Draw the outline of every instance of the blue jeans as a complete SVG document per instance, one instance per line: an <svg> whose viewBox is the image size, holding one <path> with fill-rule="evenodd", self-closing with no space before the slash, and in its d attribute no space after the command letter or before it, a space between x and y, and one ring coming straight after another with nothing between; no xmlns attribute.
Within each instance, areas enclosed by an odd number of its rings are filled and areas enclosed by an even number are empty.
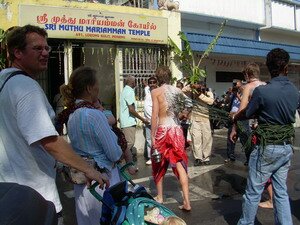
<svg viewBox="0 0 300 225"><path fill-rule="evenodd" d="M146 141L145 139L146 143L146 153L147 157L145 158L150 159L151 159L151 126L149 125L145 125L145 134L146 138L145 136Z"/></svg>
<svg viewBox="0 0 300 225"><path fill-rule="evenodd" d="M260 146L256 146L250 156L249 163L249 175L248 175L246 191L243 197L243 210L242 215L237 225L253 225L262 193L266 182L271 177L273 187L274 197L273 203L274 205L274 210L275 224L280 225L293 225L291 214L289 199L287 192L286 180L290 164L290 160L293 154L292 147L289 143L284 145L267 145L263 151Z"/></svg>
<svg viewBox="0 0 300 225"><path fill-rule="evenodd" d="M249 120L245 120L243 121L239 121L239 125L242 129L243 130L238 129L237 131L237 135L239 138L242 145L243 146L244 146L251 132L250 129L249 124ZM230 122L228 126L227 139L227 157L230 159L235 160L235 147L236 143L231 141L230 139L230 135L233 128L233 124L231 123ZM247 160L248 162L248 158L246 155Z"/></svg>

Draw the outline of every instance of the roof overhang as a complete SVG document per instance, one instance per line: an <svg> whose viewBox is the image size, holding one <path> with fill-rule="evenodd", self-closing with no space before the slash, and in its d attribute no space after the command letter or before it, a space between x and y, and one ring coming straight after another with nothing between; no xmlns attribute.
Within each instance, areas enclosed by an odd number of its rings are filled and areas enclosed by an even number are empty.
<svg viewBox="0 0 300 225"><path fill-rule="evenodd" d="M275 48L281 48L286 50L290 55L291 60L300 62L300 47L298 46L275 43L259 41L246 39L227 37L220 37L216 45L213 50L213 53L219 53L224 54L237 55L261 57L266 57L267 53L271 50ZM210 43L215 37L214 35L201 34L197 33L185 33L189 42L191 46L192 50L202 52L206 50Z"/></svg>
<svg viewBox="0 0 300 225"><path fill-rule="evenodd" d="M287 35L291 37L300 38L300 31L288 29L281 28L281 27L272 26L270 27L262 27L261 26L260 31L267 32L271 32L275 34L282 35Z"/></svg>

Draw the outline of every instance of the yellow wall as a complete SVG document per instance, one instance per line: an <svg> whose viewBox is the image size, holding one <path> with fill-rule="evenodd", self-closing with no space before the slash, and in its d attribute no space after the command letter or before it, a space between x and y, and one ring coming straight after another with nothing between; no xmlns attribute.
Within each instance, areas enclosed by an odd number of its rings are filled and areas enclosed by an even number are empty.
<svg viewBox="0 0 300 225"><path fill-rule="evenodd" d="M181 29L181 18L180 13L176 12L172 12L164 10L153 10L140 8L120 6L107 5L98 3L93 3L79 2L64 0L4 0L4 3L0 4L0 28L5 30L13 26L19 26L19 4L24 4L55 6L93 10L99 10L113 12L133 14L140 14L148 16L153 16L167 18L168 20L168 36L181 48L181 40L177 34ZM171 62L171 68L173 75L177 77L181 77L181 74L175 64Z"/></svg>
<svg viewBox="0 0 300 225"><path fill-rule="evenodd" d="M18 4L25 4L55 6L78 8L82 9L97 10L105 10L113 12L120 12L124 13L125 12L131 14L143 14L151 16L155 16L162 17L164 13L158 10L151 10L131 7L117 6L108 5L97 3L93 3L79 2L64 0L4 0L4 4L1 4L0 9L0 27L3 29L7 29L12 26L15 26L19 24L18 17Z"/></svg>

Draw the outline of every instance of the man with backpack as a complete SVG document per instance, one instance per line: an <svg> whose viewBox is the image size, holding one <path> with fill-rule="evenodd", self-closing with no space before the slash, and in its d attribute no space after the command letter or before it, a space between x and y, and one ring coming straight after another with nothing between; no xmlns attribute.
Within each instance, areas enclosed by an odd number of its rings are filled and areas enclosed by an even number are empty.
<svg viewBox="0 0 300 225"><path fill-rule="evenodd" d="M0 182L12 182L31 187L43 196L45 199L54 203L57 213L62 210L55 181L56 171L56 160L84 172L85 176L92 180L97 180L102 188L105 183L109 185L107 177L103 175L85 162L81 157L76 154L68 143L61 137L57 133L53 124L55 114L42 89L37 82L36 79L39 74L47 70L49 55L51 48L47 42L47 32L40 27L29 25L22 27L18 27L9 32L7 42L9 58L12 62L12 67L2 70L0 74L0 104L6 107L0 107L0 128L1 132L0 141ZM17 204L15 201L10 204Z"/></svg>

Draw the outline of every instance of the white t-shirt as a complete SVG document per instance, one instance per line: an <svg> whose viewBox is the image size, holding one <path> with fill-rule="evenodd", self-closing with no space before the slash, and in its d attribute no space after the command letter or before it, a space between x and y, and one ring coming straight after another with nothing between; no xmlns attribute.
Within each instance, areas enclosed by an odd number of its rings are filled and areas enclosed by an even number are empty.
<svg viewBox="0 0 300 225"><path fill-rule="evenodd" d="M151 120L152 112L152 99L150 89L149 92L146 93L146 90L145 92L146 94L144 102L144 114L145 118L149 120L149 121Z"/></svg>
<svg viewBox="0 0 300 225"><path fill-rule="evenodd" d="M0 182L13 182L31 187L37 191L47 200L52 201L55 205L57 212L61 211L62 207L60 202L55 180L56 173L55 166L55 160L41 145L39 141L46 137L58 135L53 125L53 121L55 114L43 91L37 82L28 76L20 75L16 75L9 80L5 85L3 89L0 93L0 133ZM8 73L16 70L14 67L0 71L0 87L6 78Z"/></svg>

